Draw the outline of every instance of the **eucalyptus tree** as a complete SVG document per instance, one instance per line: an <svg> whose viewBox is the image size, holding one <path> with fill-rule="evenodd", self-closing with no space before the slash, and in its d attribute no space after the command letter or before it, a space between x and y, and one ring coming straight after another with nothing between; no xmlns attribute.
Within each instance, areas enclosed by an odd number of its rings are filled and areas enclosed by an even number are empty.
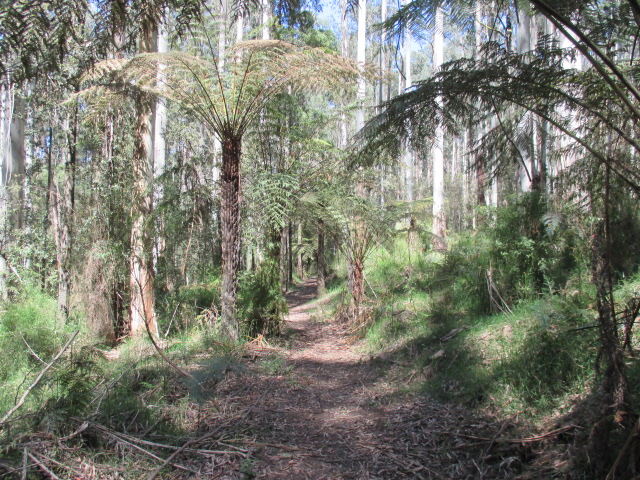
<svg viewBox="0 0 640 480"><path fill-rule="evenodd" d="M152 254L154 238L153 220L154 166L159 169L164 161L164 143L161 130L165 128L162 118L164 107L161 99L157 102L153 95L143 89L131 89L136 111L136 117L134 133L133 175L134 179L132 195L129 269L130 275L130 314L129 324L130 332L135 336L147 331L158 337L153 278L154 274ZM129 5L122 5L113 12L120 17L113 21L123 35L132 31L132 38L138 40L137 53L144 54L166 50L166 41L163 35L164 22L167 16L167 10L171 8L176 13L179 31L200 17L201 0L194 0L186 2L173 2L166 0L158 0ZM165 66L160 62L156 67L155 83L162 83L165 78ZM137 17L137 22L133 23L133 17Z"/></svg>
<svg viewBox="0 0 640 480"><path fill-rule="evenodd" d="M444 187L444 130L441 121L438 120L435 126L433 145L432 150L433 172L433 220L432 231L434 238L434 247L438 250L446 250L446 221L444 205L445 194ZM441 6L438 6L435 13L433 35L433 66L434 72L438 72L442 66L444 59L444 12ZM443 112L442 103L442 98L436 97L435 101L439 107L439 112Z"/></svg>
<svg viewBox="0 0 640 480"><path fill-rule="evenodd" d="M236 45L226 64L225 72L219 69L217 60L176 52L143 55L123 62L103 64L97 71L97 75L116 70L121 80L178 102L209 130L211 134L219 139L222 146L222 158L220 186L222 246L222 300L221 325L222 333L233 340L239 337L239 324L236 314L238 275L240 263L240 234L241 162L243 137L267 101L277 94L290 88L292 92L303 89L342 89L356 81L362 70L352 62L323 49L304 48L276 40L263 41L249 41ZM166 77L162 85L158 85L155 73L159 62L166 66Z"/></svg>
<svg viewBox="0 0 640 480"><path fill-rule="evenodd" d="M19 91L27 82L59 71L82 33L78 29L78 25L82 25L88 4L83 0L75 0L68 2L42 2L35 0L27 0L22 2L4 2L0 8L0 109L0 149L1 153L0 198L0 298L6 298L7 255L6 251L8 240L6 234L9 228L7 217L9 197L7 187L24 169L24 151L25 131L24 126L25 104ZM59 264L61 291L59 297L59 304L61 315L64 321L68 310L68 261L62 259Z"/></svg>

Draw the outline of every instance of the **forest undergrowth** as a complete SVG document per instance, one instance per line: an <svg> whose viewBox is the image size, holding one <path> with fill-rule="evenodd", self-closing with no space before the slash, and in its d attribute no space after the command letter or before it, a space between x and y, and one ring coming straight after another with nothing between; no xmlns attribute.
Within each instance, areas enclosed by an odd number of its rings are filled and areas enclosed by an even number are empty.
<svg viewBox="0 0 640 480"><path fill-rule="evenodd" d="M146 338L120 342L117 347L98 342L79 313L62 326L56 321L56 300L34 288L25 288L4 311L0 334L2 357L0 405L2 416L0 474L7 478L183 478L220 473L221 478L278 478L286 471L311 471L365 478L462 478L477 470L488 478L595 478L588 468L587 447L597 414L603 371L599 368L598 317L583 238L586 234L565 224L561 216L548 216L538 204L521 202L495 213L494 227L453 238L447 253L432 252L403 231L371 252L365 266L366 299L359 318L346 325L336 321L349 298L339 257L327 286L327 293L316 303L307 281L298 297L289 297L289 307L300 323L280 323L287 308L273 269L247 274L241 279L240 310L248 325L243 342L222 341L215 330L219 281L185 287L168 303L160 323L162 356ZM632 331L624 316L640 295L640 274L629 273L618 280L613 296L621 316L620 336ZM630 334L625 356L632 408L640 397L640 365L634 355L638 345ZM331 463L328 444L352 445L355 440L361 448L352 449L342 463ZM624 466L627 430L614 430L611 464L619 453ZM287 425L309 429L310 442L290 434ZM455 459L447 468L445 455ZM309 423L320 415L324 423Z"/></svg>
<svg viewBox="0 0 640 480"><path fill-rule="evenodd" d="M396 238L391 248L377 250L368 261L367 271L369 304L367 314L356 331L366 342L368 353L388 369L400 392L425 395L447 404L457 405L540 434L573 425L572 431L555 437L539 461L555 465L554 475L570 478L599 478L589 469L588 444L600 417L597 405L601 400L603 379L609 374L600 367L601 357L596 298L587 246L591 233L568 223L566 214L547 214L541 205L525 200L505 209L485 212L494 216L493 227L456 237L445 255L420 248L409 248L409 238ZM627 478L633 470L633 457L628 457L629 431L621 428L627 415L635 422L634 406L640 398L640 363L635 359L638 346L631 333L637 311L635 307L640 289L640 277L632 268L625 271L621 264L632 262L631 258L612 260L619 273L613 294L621 344L624 338L631 412L620 412L620 418L613 420L620 426L612 432L612 451L608 459L611 478Z"/></svg>

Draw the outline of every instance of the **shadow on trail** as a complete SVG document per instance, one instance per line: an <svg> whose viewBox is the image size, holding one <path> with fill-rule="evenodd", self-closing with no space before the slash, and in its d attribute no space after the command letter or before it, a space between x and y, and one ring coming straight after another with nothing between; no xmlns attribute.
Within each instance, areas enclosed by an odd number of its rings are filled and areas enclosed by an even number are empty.
<svg viewBox="0 0 640 480"><path fill-rule="evenodd" d="M298 289L289 292L285 295L289 308L292 309L301 306L314 300L317 294L317 285L315 279L311 278L306 280Z"/></svg>
<svg viewBox="0 0 640 480"><path fill-rule="evenodd" d="M210 472L216 476L203 478L320 479L467 478L514 478L531 457L529 445L496 442L497 437L509 434L512 425L487 416L474 415L462 408L439 404L427 398L397 397L398 379L389 384L383 368L376 367L356 350L345 325L313 321L309 315L307 303L315 298L315 283L309 279L299 291L287 294L290 310L287 325L296 333L288 350L266 347L255 355L256 362L248 365L249 372L229 376L215 388L217 409L202 419L200 430L214 431L222 425L231 425L217 441L238 449L238 455L217 459Z"/></svg>

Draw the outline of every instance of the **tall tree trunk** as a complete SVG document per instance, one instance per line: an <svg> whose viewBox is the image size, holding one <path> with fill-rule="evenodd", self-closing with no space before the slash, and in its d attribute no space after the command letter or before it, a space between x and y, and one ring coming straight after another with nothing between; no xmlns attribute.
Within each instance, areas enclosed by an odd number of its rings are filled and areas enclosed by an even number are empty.
<svg viewBox="0 0 640 480"><path fill-rule="evenodd" d="M236 314L236 306L238 281L237 274L240 263L240 179L241 137L229 136L222 141L222 166L220 191L221 201L222 264L221 333L232 340L237 340L239 336L239 324Z"/></svg>
<svg viewBox="0 0 640 480"><path fill-rule="evenodd" d="M71 279L70 275L73 244L73 232L75 201L75 175L77 159L78 119L78 106L76 105L71 114L71 118L65 122L66 137L67 139L63 194L57 199L58 213L58 234L59 238L57 244L58 250L57 254L58 262L58 313L62 322L66 322L69 314L69 304L71 288Z"/></svg>
<svg viewBox="0 0 640 480"><path fill-rule="evenodd" d="M387 38L387 33L385 29L380 29L380 63L379 67L381 79L378 84L379 93L378 94L380 103L386 101L388 97L387 93L388 83L382 80L388 69L387 50L386 46ZM387 0L381 0L381 23L383 23L387 20L388 12Z"/></svg>
<svg viewBox="0 0 640 480"><path fill-rule="evenodd" d="M516 143L518 147L520 161L517 168L518 182L518 192L529 192L532 188L536 174L535 169L535 158L533 152L534 148L533 139L533 118L531 112L525 112L520 120L518 131L519 133ZM531 50L531 17L529 13L529 9L523 6L518 13L517 46L517 53L520 55L525 55Z"/></svg>
<svg viewBox="0 0 640 480"><path fill-rule="evenodd" d="M297 274L300 280L304 279L304 274L302 254L303 229L302 222L299 222L297 229L297 244L298 248L297 261Z"/></svg>
<svg viewBox="0 0 640 480"><path fill-rule="evenodd" d="M166 146L165 135L167 120L167 113L166 102L164 98L158 98L155 103L153 114L153 160L154 180L163 175L166 165ZM159 53L164 53L168 51L168 41L167 20L166 11L163 11L162 17L158 25L156 46ZM161 254L165 244L165 240L162 236L161 229L161 224L158 229L154 228L154 243L153 266L155 272L158 259ZM162 200L164 192L161 183L154 181L154 204L159 204ZM163 85L166 80L166 65L160 64L158 67L157 80L159 85Z"/></svg>
<svg viewBox="0 0 640 480"><path fill-rule="evenodd" d="M432 150L433 164L433 224L434 246L435 250L445 250L447 245L446 240L446 220L444 206L444 131L441 122L438 122L435 135L435 142ZM444 16L442 8L438 7L436 11L435 21L434 42L434 54L433 65L436 72L441 68L444 58ZM436 101L441 110L443 106L443 100L439 96Z"/></svg>
<svg viewBox="0 0 640 480"><path fill-rule="evenodd" d="M411 149L409 141L407 141L403 147L403 160L405 172L405 200L410 204L414 201L413 182L413 153ZM412 85L411 66L411 39L410 26L409 24L405 32L404 47L404 59L403 63L404 81L404 88L406 92ZM412 213L411 212L408 224L411 222ZM408 2L403 1L403 5Z"/></svg>
<svg viewBox="0 0 640 480"><path fill-rule="evenodd" d="M325 245L324 222L321 220L319 220L318 227L318 236L317 259L317 292L318 296L323 295L326 291L326 283L325 274L326 270L325 259Z"/></svg>
<svg viewBox="0 0 640 480"><path fill-rule="evenodd" d="M244 13L242 8L240 8L238 12L238 15L236 21L236 43L239 43L243 41L244 37Z"/></svg>
<svg viewBox="0 0 640 480"><path fill-rule="evenodd" d="M0 168L0 300L8 300L8 288L7 284L8 266L6 255L6 245L7 239L6 234L8 227L8 214L9 210L8 205L9 201L7 188L11 178L12 167L11 162L11 143L10 134L14 103L14 86L8 79L4 79L0 85L0 159L1 163Z"/></svg>
<svg viewBox="0 0 640 480"><path fill-rule="evenodd" d="M10 133L11 147L12 183L16 184L14 190L15 194L13 202L15 206L12 221L15 228L19 230L23 229L25 202L25 191L24 184L26 177L26 151L25 147L26 139L25 135L26 125L26 101L19 95L15 95L14 100L14 107Z"/></svg>
<svg viewBox="0 0 640 480"><path fill-rule="evenodd" d="M43 145L47 145L46 161L47 175L47 188L45 196L45 207L43 223L43 252L46 252L45 247L49 240L45 237L51 226L51 207L54 201L54 180L53 157L53 129L50 125L43 141ZM41 287L43 290L47 288L48 266L47 254L42 256L41 263Z"/></svg>
<svg viewBox="0 0 640 480"><path fill-rule="evenodd" d="M288 278L288 262L289 258L288 253L288 229L286 225L280 228L279 235L279 247L277 256L279 260L279 275L280 287L283 294L287 292L288 286L287 282Z"/></svg>
<svg viewBox="0 0 640 480"><path fill-rule="evenodd" d="M348 4L346 0L340 0L341 26L341 36L340 49L341 53L345 58L349 56L348 47L347 11ZM346 113L343 110L340 114L339 127L339 144L340 148L346 148L349 140L349 131ZM344 104L342 106L344 109Z"/></svg>
<svg viewBox="0 0 640 480"><path fill-rule="evenodd" d="M269 21L270 21L270 0L260 0L261 10L261 20L262 40L268 40L270 37Z"/></svg>
<svg viewBox="0 0 640 480"><path fill-rule="evenodd" d="M366 33L367 11L367 4L366 0L358 0L358 25L357 48L357 62L360 70L363 71L366 60ZM356 112L356 131L360 131L364 125L365 114L364 105L366 94L366 83L363 73L358 77L356 100L358 106Z"/></svg>
<svg viewBox="0 0 640 480"><path fill-rule="evenodd" d="M356 216L351 247L347 258L349 278L348 284L351 295L351 302L349 316L349 320L357 320L360 315L360 307L364 297L363 255L365 239L364 226L362 220ZM359 0L358 9L357 61L359 68L363 71L366 60L366 0ZM360 131L364 127L365 114L364 105L366 94L366 83L363 73L358 78L356 99L358 106L356 112L356 131ZM364 184L359 179L355 189L355 195L364 198L366 193Z"/></svg>
<svg viewBox="0 0 640 480"><path fill-rule="evenodd" d="M591 239L592 259L592 280L596 287L596 304L598 312L598 322L600 341L599 357L606 368L602 376L602 389L603 397L600 402L600 419L592 429L589 441L589 457L594 478L604 478L610 469L611 447L609 437L614 424L614 419L620 419L621 426L630 426L628 413L629 401L628 381L622 346L619 338L614 299L611 265L612 252L610 219L612 206L611 197L610 168L606 166L605 176L604 219Z"/></svg>
<svg viewBox="0 0 640 480"><path fill-rule="evenodd" d="M486 182L483 161L480 153L477 153L475 158L476 174L476 205L482 207L486 206L486 199L485 194ZM474 22L475 34L475 54L476 60L480 60L480 52L482 45L482 7L480 2L476 2L476 6ZM471 141L472 145L481 136L481 125L476 124L470 129L472 137Z"/></svg>
<svg viewBox="0 0 640 480"><path fill-rule="evenodd" d="M134 176L131 213L132 217L130 255L130 288L131 292L130 311L130 333L135 336L140 335L148 330L153 335L158 337L155 309L152 256L153 248L153 178L154 156L153 112L154 102L150 95L140 92L136 95L136 126L134 137L133 174ZM157 22L148 17L143 25L140 42L140 52L144 53L156 51Z"/></svg>
<svg viewBox="0 0 640 480"><path fill-rule="evenodd" d="M289 221L287 231L287 242L288 264L287 280L286 287L287 291L290 290L291 285L293 281L293 250L292 246L293 236L293 229L291 221Z"/></svg>

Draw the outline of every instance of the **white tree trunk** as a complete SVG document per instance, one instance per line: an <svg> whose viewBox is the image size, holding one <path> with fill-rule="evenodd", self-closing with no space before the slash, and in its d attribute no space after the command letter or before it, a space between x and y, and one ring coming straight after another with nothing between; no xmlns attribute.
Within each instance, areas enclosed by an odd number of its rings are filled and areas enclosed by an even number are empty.
<svg viewBox="0 0 640 480"><path fill-rule="evenodd" d="M562 33L557 31L560 41L560 47L567 52L572 52L571 56L565 53L562 63L563 68L567 70L582 70L583 56L575 49L573 41ZM562 132L558 132L561 154L560 162L558 166L558 173L571 167L576 161L578 156L575 151L575 141ZM561 121L565 121L571 131L575 131L578 127L578 123L573 113L568 107L560 106L557 113L561 116Z"/></svg>
<svg viewBox="0 0 640 480"><path fill-rule="evenodd" d="M535 168L533 150L533 119L530 112L525 112L520 121L518 128L519 133L516 141L519 153L519 161L517 171L519 192L527 192L531 191L535 173ZM518 11L517 43L516 50L519 55L524 55L531 50L531 17L528 8L523 7Z"/></svg>
<svg viewBox="0 0 640 480"><path fill-rule="evenodd" d="M166 146L165 135L167 120L167 113L166 102L164 98L158 98L156 101L153 116L153 162L154 176L157 180L165 171L166 163ZM166 12L165 10L158 25L157 40L157 51L165 54L168 50L168 37ZM165 242L161 235L160 229L157 229L154 241L153 268L155 272L158 259L164 249ZM161 182L154 182L154 201L156 205L162 201L163 193ZM160 87L166 82L166 65L162 64L158 65L157 82Z"/></svg>
<svg viewBox="0 0 640 480"><path fill-rule="evenodd" d="M387 52L386 44L387 40L387 34L385 30L381 28L380 35L380 64L379 66L381 79L378 84L379 92L379 102L382 103L388 99L386 82L381 80L388 69ZM388 14L387 0L381 0L381 23L386 21Z"/></svg>
<svg viewBox="0 0 640 480"><path fill-rule="evenodd" d="M269 23L270 19L270 0L261 0L261 19L262 39L267 41L270 37Z"/></svg>
<svg viewBox="0 0 640 480"><path fill-rule="evenodd" d="M5 252L7 239L5 233L7 229L8 201L8 192L7 188L10 180L12 171L11 152L11 143L10 134L14 103L14 85L7 81L0 84L0 197L0 300L7 300L8 296L7 285L8 266Z"/></svg>
<svg viewBox="0 0 640 480"><path fill-rule="evenodd" d="M239 43L243 41L244 37L244 14L241 8L238 13L238 16L236 22L236 43Z"/></svg>
<svg viewBox="0 0 640 480"><path fill-rule="evenodd" d="M434 144L432 149L433 167L433 223L434 247L438 250L446 250L446 221L444 205L444 130L440 121L438 123L435 134ZM435 22L434 40L433 45L434 50L433 57L433 67L435 73L441 68L444 61L444 14L442 8L438 7L436 11ZM440 96L435 102L441 110L444 102Z"/></svg>
<svg viewBox="0 0 640 480"><path fill-rule="evenodd" d="M136 100L136 127L134 135L133 172L134 177L131 208L132 222L130 237L131 244L130 261L130 289L131 293L130 310L130 333L135 336L142 335L148 330L157 338L158 334L154 295L152 254L153 250L153 230L151 225L153 208L154 125L153 118L154 103L149 95L138 92ZM142 30L139 50L141 54L157 50L157 24L148 23Z"/></svg>
<svg viewBox="0 0 640 480"><path fill-rule="evenodd" d="M358 5L358 24L357 47L357 55L356 59L361 72L363 72L366 59L366 35L367 5L366 0L359 0ZM365 115L366 82L363 73L358 78L357 90L356 131L360 131L364 125Z"/></svg>
<svg viewBox="0 0 640 480"><path fill-rule="evenodd" d="M408 202L414 202L413 176L414 156L409 141L407 141L403 148L403 160L405 172L405 200ZM412 40L410 30L411 26L409 24L405 31L404 56L404 66L403 70L404 74L404 87L405 91L411 87L412 83L411 66ZM407 3L407 1L403 0L403 5Z"/></svg>

